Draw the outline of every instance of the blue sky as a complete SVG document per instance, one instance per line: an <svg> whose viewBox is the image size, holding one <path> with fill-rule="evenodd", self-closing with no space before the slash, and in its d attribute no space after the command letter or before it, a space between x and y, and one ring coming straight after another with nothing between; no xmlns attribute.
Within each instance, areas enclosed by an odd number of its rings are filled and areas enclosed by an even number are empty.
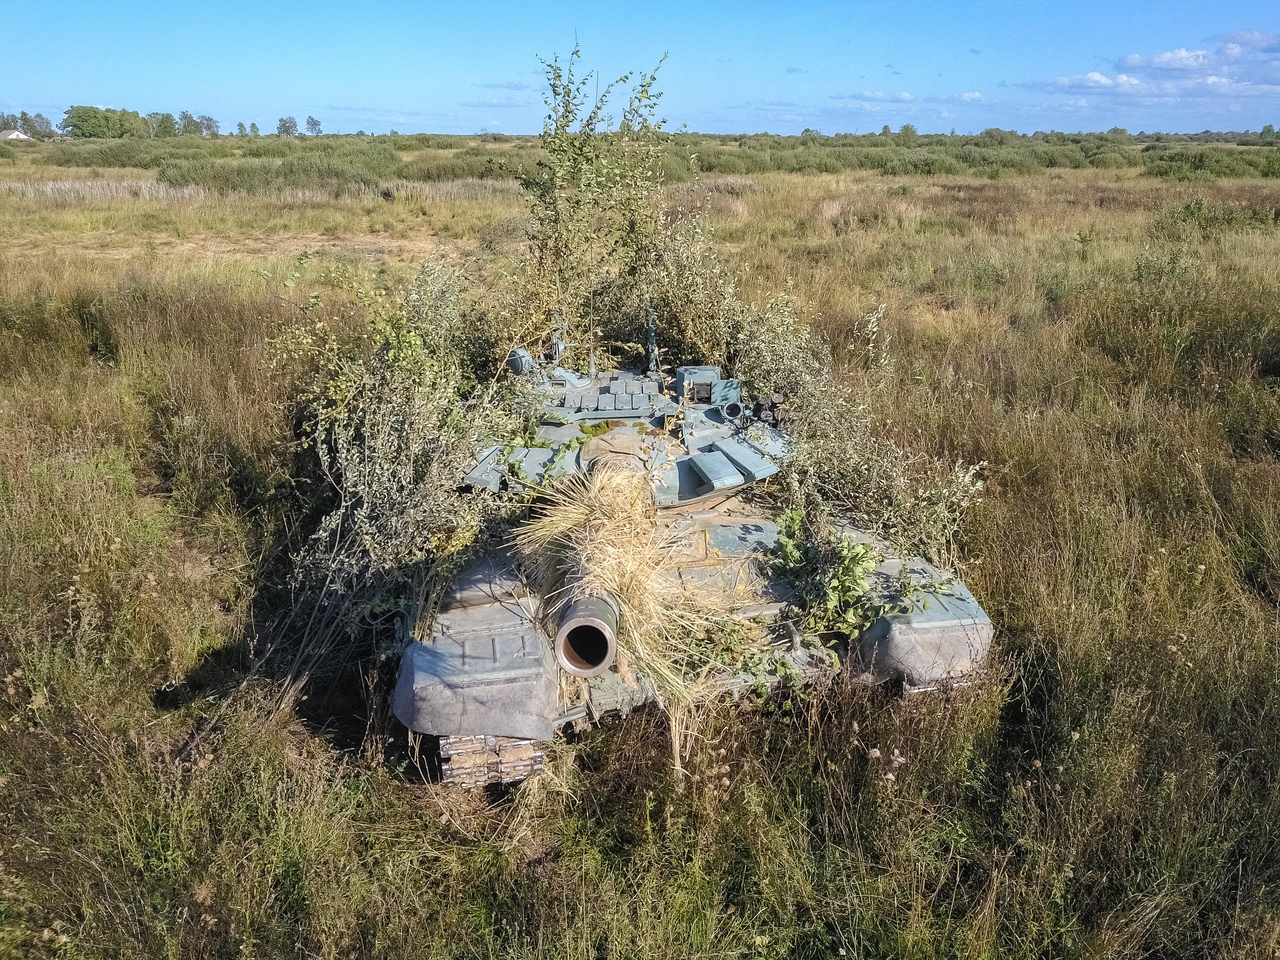
<svg viewBox="0 0 1280 960"><path fill-rule="evenodd" d="M585 64L608 79L628 70L650 68L668 54L661 71L662 109L671 126L711 132L866 132L910 122L923 131L976 131L992 126L1022 130L1090 130L1121 126L1132 130L1258 129L1267 122L1280 126L1280 2L1273 0L1064 1L1049 3L1020 0L771 3L739 2L562 3L272 2L166 3L128 0L106 3L4 0L5 52L0 61L0 111L42 111L56 122L71 103L210 114L227 127L250 120L271 131L281 115L317 116L327 131L537 132L543 112L539 58L565 54L580 41Z"/></svg>

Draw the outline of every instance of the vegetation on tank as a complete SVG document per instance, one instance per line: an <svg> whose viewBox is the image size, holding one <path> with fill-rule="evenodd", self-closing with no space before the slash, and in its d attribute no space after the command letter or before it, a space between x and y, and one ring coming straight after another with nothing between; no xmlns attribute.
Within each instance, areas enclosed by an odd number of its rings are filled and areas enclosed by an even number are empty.
<svg viewBox="0 0 1280 960"><path fill-rule="evenodd" d="M303 459L314 451L312 511L325 515L296 560L290 612L267 629L288 649L290 696L295 697L354 658L362 638L391 661L407 639L426 627L433 605L463 561L514 536L543 595L558 596L556 557L574 545L597 560L585 565L621 606L622 669L631 682L652 683L662 709L702 710L713 695L712 667L738 671L747 660L768 661L763 635L753 643L728 643L726 617L711 598L663 597L663 544L645 490L609 474L587 484L569 480L540 493L550 501L527 528L517 527L525 497L515 492L458 492L461 480L486 446L514 443L535 415L527 385L502 375L505 356L520 347L541 356L554 339L566 349L558 362L585 368L589 358L634 353L652 317L668 371L687 361L727 366L756 398L783 397L798 415L849 420L866 414L836 391L821 394L820 415L813 406L817 384L830 381L829 351L811 337L791 298L776 298L760 310L737 299L730 275L703 236L701 210L670 218L658 156L661 123L654 120L656 71L637 79L615 131L606 114L613 85L588 99L589 78L575 77L576 49L566 64L547 63L549 113L543 138L545 159L521 177L530 208L528 239L505 278L469 291L458 274L427 266L402 298L364 289L340 273L326 278L350 289L366 320L353 339L337 336L341 320L326 321L318 294L303 307L307 322L290 325L275 343L281 367L300 380ZM885 438L874 437L864 425L857 436L863 462L875 460L901 484L930 490L928 479ZM845 501L826 501L818 485L792 476L792 485L765 486L777 510L802 495L815 521L803 533L820 536L820 517L839 512ZM837 471L845 450L800 438L808 472ZM381 669L364 677L374 713L384 714L387 678ZM953 533L928 516L917 523L932 530L932 546L946 548ZM868 488L846 473L840 480L846 491ZM854 635L867 625L847 620L844 633ZM966 500L945 520L956 526ZM974 467L962 476L978 490Z"/></svg>

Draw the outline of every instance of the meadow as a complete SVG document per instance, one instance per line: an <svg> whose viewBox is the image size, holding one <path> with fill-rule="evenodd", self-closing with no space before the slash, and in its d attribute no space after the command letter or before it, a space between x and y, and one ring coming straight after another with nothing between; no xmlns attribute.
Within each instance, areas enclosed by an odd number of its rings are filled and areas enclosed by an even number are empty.
<svg viewBox="0 0 1280 960"><path fill-rule="evenodd" d="M665 162L673 207L704 209L710 240L752 302L788 289L885 436L922 463L982 463L985 488L954 544L957 565L996 623L997 656L984 683L933 697L900 697L846 685L706 717L684 790L672 779L667 721L645 713L556 748L547 774L502 794L456 792L425 780L414 744L360 696L384 667L366 650L320 709L279 710L279 683L255 667L263 630L284 598L289 557L313 523L293 422L296 386L274 361L271 343L317 308L352 330L367 322L368 301L341 277L394 298L430 259L481 281L504 271L524 239L528 208L509 172L537 155L534 142L495 138L324 138L316 142L90 142L14 149L0 169L0 957L530 956L941 957L1274 956L1280 945L1280 158L1276 146L1092 138L1006 142L994 136L885 143L674 137Z"/></svg>

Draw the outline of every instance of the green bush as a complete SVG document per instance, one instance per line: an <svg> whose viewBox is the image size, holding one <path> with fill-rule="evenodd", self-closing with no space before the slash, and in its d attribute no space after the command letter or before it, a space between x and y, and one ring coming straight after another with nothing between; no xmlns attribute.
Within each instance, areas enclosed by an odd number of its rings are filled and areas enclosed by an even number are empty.
<svg viewBox="0 0 1280 960"><path fill-rule="evenodd" d="M1092 167L1103 169L1117 169L1124 168L1130 165L1126 156L1118 152L1108 151L1101 151L1093 156L1089 162Z"/></svg>
<svg viewBox="0 0 1280 960"><path fill-rule="evenodd" d="M696 151L696 165L702 172L718 174L743 174L765 172L772 169L768 156L760 151L744 149L729 149L718 147L711 147Z"/></svg>
<svg viewBox="0 0 1280 960"><path fill-rule="evenodd" d="M377 142L385 142L398 151L436 150L457 150L466 147L468 143L468 137L449 135L420 133L409 135L399 135L379 137Z"/></svg>
<svg viewBox="0 0 1280 960"><path fill-rule="evenodd" d="M281 137L269 139L264 138L250 142L243 151L243 156L249 158L271 158L280 159L295 154L299 149L299 142L295 139Z"/></svg>
<svg viewBox="0 0 1280 960"><path fill-rule="evenodd" d="M311 189L333 194L376 188L380 181L379 176L367 167L340 157L299 155L281 161L261 160L221 161L204 158L171 161L162 166L157 177L159 181L175 187L196 186L222 193L237 191L259 193L287 189Z"/></svg>
<svg viewBox="0 0 1280 960"><path fill-rule="evenodd" d="M530 169L539 161L539 151L523 148L497 151L478 148L468 148L459 151L449 152L437 150L421 153L402 163L396 168L396 175L402 179L431 182L471 178L515 178L521 168Z"/></svg>
<svg viewBox="0 0 1280 960"><path fill-rule="evenodd" d="M168 162L181 159L226 158L233 156L233 149L224 140L211 141L195 137L184 137L159 140L124 139L120 140L62 144L53 146L39 161L45 164L68 167L131 168L156 169Z"/></svg>
<svg viewBox="0 0 1280 960"><path fill-rule="evenodd" d="M909 151L891 159L881 167L881 172L886 175L919 175L960 174L966 172L966 165L954 158L943 154L926 151Z"/></svg>
<svg viewBox="0 0 1280 960"><path fill-rule="evenodd" d="M1030 174L1047 169L1142 167L1148 175L1177 180L1207 180L1228 177L1280 177L1280 149L1261 145L1246 147L1207 145L1187 140L1149 142L1141 152L1132 148L1133 138L1101 134L1019 136L1007 131L987 131L976 137L921 135L905 140L899 135L851 135L788 137L766 134L731 137L683 133L666 137L659 154L665 181L686 181L697 171L710 174L748 175L775 171L818 175L870 169L901 176ZM93 141L52 146L39 162L65 166L158 168L170 161L200 159L282 160L300 156L337 158L377 176L431 182L468 178L514 177L520 168L533 168L542 153L533 139L491 135L476 137L416 134L374 137L275 138L206 140L196 137L162 140ZM260 174L246 172L245 182L256 182ZM236 178L223 172L219 180Z"/></svg>
<svg viewBox="0 0 1280 960"><path fill-rule="evenodd" d="M1146 175L1183 181L1212 180L1228 177L1247 177L1264 175L1262 162L1268 158L1264 154L1216 147L1145 151L1143 159L1147 159Z"/></svg>
<svg viewBox="0 0 1280 960"><path fill-rule="evenodd" d="M1187 203L1161 212L1154 220L1152 226L1153 234L1164 239L1186 240L1188 230L1195 230L1206 238L1224 232L1265 229L1280 225L1280 206L1257 205L1251 206L1211 203L1202 197L1197 197Z"/></svg>

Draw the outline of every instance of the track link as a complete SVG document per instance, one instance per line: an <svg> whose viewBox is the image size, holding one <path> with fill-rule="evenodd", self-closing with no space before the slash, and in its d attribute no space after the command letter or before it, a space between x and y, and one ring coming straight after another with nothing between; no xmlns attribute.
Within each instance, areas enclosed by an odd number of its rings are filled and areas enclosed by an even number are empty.
<svg viewBox="0 0 1280 960"><path fill-rule="evenodd" d="M539 741L496 736L459 736L440 738L441 781L467 788L496 784L516 783L542 771L544 766L544 755Z"/></svg>

